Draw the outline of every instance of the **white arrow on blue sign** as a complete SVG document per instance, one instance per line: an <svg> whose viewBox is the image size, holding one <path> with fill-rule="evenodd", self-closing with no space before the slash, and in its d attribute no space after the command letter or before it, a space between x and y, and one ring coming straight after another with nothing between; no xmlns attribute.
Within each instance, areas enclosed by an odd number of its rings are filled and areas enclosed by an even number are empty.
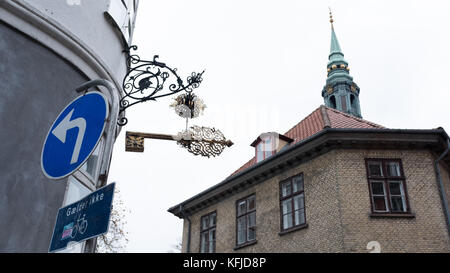
<svg viewBox="0 0 450 273"><path fill-rule="evenodd" d="M105 126L105 122L109 113L107 98L101 92L93 91L80 96L67 105L54 122L48 133L43 146L41 158L41 166L44 174L51 179L61 179L75 172L89 157L96 147L103 133Z"/></svg>

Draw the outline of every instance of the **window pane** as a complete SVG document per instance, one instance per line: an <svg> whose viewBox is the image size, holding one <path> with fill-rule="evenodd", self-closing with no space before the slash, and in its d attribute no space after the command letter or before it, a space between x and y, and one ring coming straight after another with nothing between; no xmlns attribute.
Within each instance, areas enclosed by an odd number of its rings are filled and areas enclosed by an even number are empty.
<svg viewBox="0 0 450 273"><path fill-rule="evenodd" d="M273 149L272 143L272 139L269 137L265 139L264 140L264 150L267 151L272 151Z"/></svg>
<svg viewBox="0 0 450 273"><path fill-rule="evenodd" d="M385 194L384 189L384 183L382 182L376 181L378 182L373 181L371 182L372 194L375 195L383 195Z"/></svg>
<svg viewBox="0 0 450 273"><path fill-rule="evenodd" d="M257 146L256 145L256 150L257 162L259 162L263 160L264 158L264 142L262 141L261 140Z"/></svg>
<svg viewBox="0 0 450 273"><path fill-rule="evenodd" d="M93 178L95 178L99 161L100 150L101 150L103 143L103 141L100 141L94 151L87 160L80 168L81 169L85 171Z"/></svg>
<svg viewBox="0 0 450 273"><path fill-rule="evenodd" d="M247 212L246 207L246 202L244 199L242 202L241 200L238 204L238 215L241 215L246 213Z"/></svg>
<svg viewBox="0 0 450 273"><path fill-rule="evenodd" d="M288 213L288 214L283 215L283 229L287 229L293 226L292 217L292 213Z"/></svg>
<svg viewBox="0 0 450 273"><path fill-rule="evenodd" d="M301 210L299 210L295 211L294 215L295 225L300 225L305 223L305 214L303 209Z"/></svg>
<svg viewBox="0 0 450 273"><path fill-rule="evenodd" d="M240 217L242 218L238 218L238 222L237 226L238 232L238 244L241 244L245 242L246 240L246 217Z"/></svg>
<svg viewBox="0 0 450 273"><path fill-rule="evenodd" d="M266 158L270 157L273 153L271 152L275 149L273 149L272 140L270 137L264 139L264 154L265 158Z"/></svg>
<svg viewBox="0 0 450 273"><path fill-rule="evenodd" d="M202 230L204 230L208 228L208 217L202 217Z"/></svg>
<svg viewBox="0 0 450 273"><path fill-rule="evenodd" d="M255 209L255 196L252 196L248 198L247 201L248 207L247 211L250 211Z"/></svg>
<svg viewBox="0 0 450 273"><path fill-rule="evenodd" d="M257 146L259 151L264 151L265 147L264 144L264 140L261 140Z"/></svg>
<svg viewBox="0 0 450 273"><path fill-rule="evenodd" d="M282 196L284 197L290 195L292 193L291 188L291 183L292 182L288 181L282 184Z"/></svg>
<svg viewBox="0 0 450 273"><path fill-rule="evenodd" d="M282 201L282 210L283 214L284 214L292 212L292 198L289 198L289 199Z"/></svg>
<svg viewBox="0 0 450 273"><path fill-rule="evenodd" d="M215 240L215 229L211 229L209 232L209 240L210 242Z"/></svg>
<svg viewBox="0 0 450 273"><path fill-rule="evenodd" d="M215 229L213 229L209 231L209 253L213 253L215 248Z"/></svg>
<svg viewBox="0 0 450 273"><path fill-rule="evenodd" d="M405 206L403 198L400 196L393 196L391 197L392 211L395 212L406 212L406 206Z"/></svg>
<svg viewBox="0 0 450 273"><path fill-rule="evenodd" d="M216 213L214 213L210 215L209 223L209 227L214 227L216 224Z"/></svg>
<svg viewBox="0 0 450 273"><path fill-rule="evenodd" d="M382 167L381 162L370 162L368 163L369 169L369 174L372 176L383 176Z"/></svg>
<svg viewBox="0 0 450 273"><path fill-rule="evenodd" d="M299 194L299 195L294 196L294 210L303 209L304 207L304 199L303 194Z"/></svg>
<svg viewBox="0 0 450 273"><path fill-rule="evenodd" d="M400 195L402 194L401 187L401 182L389 182L389 190L391 195Z"/></svg>
<svg viewBox="0 0 450 273"><path fill-rule="evenodd" d="M386 206L386 202L384 197L373 197L374 203L374 210L377 211L387 211Z"/></svg>
<svg viewBox="0 0 450 273"><path fill-rule="evenodd" d="M294 193L298 191L303 191L303 177L304 176L300 175L293 178L293 191Z"/></svg>
<svg viewBox="0 0 450 273"><path fill-rule="evenodd" d="M248 232L248 241L255 240L256 238L256 227L249 227Z"/></svg>
<svg viewBox="0 0 450 273"><path fill-rule="evenodd" d="M69 176L68 181L69 186L68 189L67 194L65 198L64 205L67 205L75 202L83 198L91 193L92 191L79 182L77 179L72 176Z"/></svg>
<svg viewBox="0 0 450 273"><path fill-rule="evenodd" d="M254 240L256 235L256 212L252 212L254 213L250 213L247 217L248 231L247 237L249 241L252 240Z"/></svg>
<svg viewBox="0 0 450 273"><path fill-rule="evenodd" d="M391 162L387 163L387 168L388 176L400 176L400 170L399 163L397 162Z"/></svg>
<svg viewBox="0 0 450 273"><path fill-rule="evenodd" d="M257 156L257 162L259 162L263 160L264 158L264 152L258 149L256 154Z"/></svg>
<svg viewBox="0 0 450 273"><path fill-rule="evenodd" d="M201 253L206 253L207 251L207 237L208 233L206 232L205 232L201 234Z"/></svg>
<svg viewBox="0 0 450 273"><path fill-rule="evenodd" d="M248 219L248 221L247 222L249 227L257 226L256 225L256 212L253 212L247 215Z"/></svg>

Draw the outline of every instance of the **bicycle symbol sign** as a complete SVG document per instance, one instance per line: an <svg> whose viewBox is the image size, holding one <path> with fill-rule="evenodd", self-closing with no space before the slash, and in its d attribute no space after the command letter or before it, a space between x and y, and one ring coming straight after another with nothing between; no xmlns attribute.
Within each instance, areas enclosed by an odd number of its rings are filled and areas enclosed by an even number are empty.
<svg viewBox="0 0 450 273"><path fill-rule="evenodd" d="M61 239L63 240L69 238L75 238L78 232L81 234L83 234L86 232L88 223L87 220L83 219L85 218L85 214L83 214L83 217L76 220L76 224L75 222L72 222L64 227L62 237Z"/></svg>
<svg viewBox="0 0 450 273"><path fill-rule="evenodd" d="M77 242L78 243L97 236L107 233L108 229L114 191L115 183L112 183L92 193L80 200L65 207L59 209L50 246L49 252L52 252L66 248L69 243Z"/></svg>

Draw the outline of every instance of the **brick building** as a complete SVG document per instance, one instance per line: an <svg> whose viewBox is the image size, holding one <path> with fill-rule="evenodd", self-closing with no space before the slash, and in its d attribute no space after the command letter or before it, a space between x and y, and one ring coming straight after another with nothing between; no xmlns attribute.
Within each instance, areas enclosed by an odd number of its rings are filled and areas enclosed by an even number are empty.
<svg viewBox="0 0 450 273"><path fill-rule="evenodd" d="M348 64L345 60L332 25L331 46L328 67L328 78L322 92L325 103L318 108L283 135L273 132L263 133L251 144L255 149L255 156L249 161L223 181L181 203L170 208L169 212L184 219L182 252L366 252L374 240L383 252L450 252L450 233L448 201L450 197L450 172L449 137L443 128L426 130L404 129L390 129L362 119L359 102L359 88L349 74Z"/></svg>

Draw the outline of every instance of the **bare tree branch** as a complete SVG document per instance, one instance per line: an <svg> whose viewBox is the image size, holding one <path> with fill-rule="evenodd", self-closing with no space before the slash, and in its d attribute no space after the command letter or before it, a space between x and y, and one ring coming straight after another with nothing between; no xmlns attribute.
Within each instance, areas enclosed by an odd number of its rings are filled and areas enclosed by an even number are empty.
<svg viewBox="0 0 450 273"><path fill-rule="evenodd" d="M126 208L122 199L119 189L116 186L115 192L109 227L108 233L105 234L98 237L97 238L96 253L115 253L126 252L126 247L129 241L127 237L128 235L124 228L126 223L125 219L126 215L130 213L130 209Z"/></svg>

